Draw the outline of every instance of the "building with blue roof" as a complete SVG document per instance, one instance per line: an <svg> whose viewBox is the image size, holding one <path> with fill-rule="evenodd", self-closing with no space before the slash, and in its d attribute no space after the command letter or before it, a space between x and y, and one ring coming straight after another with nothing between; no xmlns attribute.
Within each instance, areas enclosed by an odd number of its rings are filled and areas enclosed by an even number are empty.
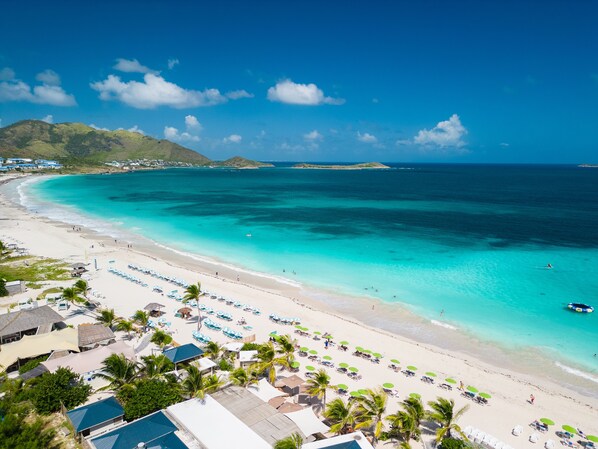
<svg viewBox="0 0 598 449"><path fill-rule="evenodd" d="M178 429L176 425L165 415L163 411L159 411L152 414L132 422L131 423L95 437L87 440L92 449L135 449L139 448L148 449L189 449L178 437L175 433Z"/></svg>
<svg viewBox="0 0 598 449"><path fill-rule="evenodd" d="M110 425L122 422L124 414L123 408L117 400L113 396L106 399L68 411L66 415L72 424L76 434L79 436L87 436Z"/></svg>
<svg viewBox="0 0 598 449"><path fill-rule="evenodd" d="M175 364L180 363L187 361L191 361L200 358L204 353L204 351L193 344L189 343L176 347L165 350L163 352L164 355Z"/></svg>

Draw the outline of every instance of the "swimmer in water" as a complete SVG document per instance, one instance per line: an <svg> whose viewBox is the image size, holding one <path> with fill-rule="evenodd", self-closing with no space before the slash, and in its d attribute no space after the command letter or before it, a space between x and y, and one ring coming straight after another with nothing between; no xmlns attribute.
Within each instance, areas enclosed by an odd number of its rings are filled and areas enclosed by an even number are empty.
<svg viewBox="0 0 598 449"><path fill-rule="evenodd" d="M552 269L553 267L549 262L546 267L548 269Z"/></svg>

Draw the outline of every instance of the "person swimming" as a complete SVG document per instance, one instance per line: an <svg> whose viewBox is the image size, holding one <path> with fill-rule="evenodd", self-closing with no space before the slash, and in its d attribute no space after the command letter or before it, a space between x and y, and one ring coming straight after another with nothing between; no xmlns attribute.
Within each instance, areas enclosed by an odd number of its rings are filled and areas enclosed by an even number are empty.
<svg viewBox="0 0 598 449"><path fill-rule="evenodd" d="M552 269L553 267L551 263L548 263L546 267L548 269Z"/></svg>

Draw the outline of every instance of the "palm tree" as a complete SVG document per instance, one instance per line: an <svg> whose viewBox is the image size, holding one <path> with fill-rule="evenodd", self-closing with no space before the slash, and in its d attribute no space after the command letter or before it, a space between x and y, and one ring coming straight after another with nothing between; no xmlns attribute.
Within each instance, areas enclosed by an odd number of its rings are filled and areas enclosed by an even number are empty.
<svg viewBox="0 0 598 449"><path fill-rule="evenodd" d="M189 397L195 397L200 399L204 398L206 394L212 393L220 389L224 384L220 376L215 374L209 375L203 375L195 365L189 365L186 369L188 376L183 380L182 385L183 392Z"/></svg>
<svg viewBox="0 0 598 449"><path fill-rule="evenodd" d="M103 309L99 311L99 315L96 316L96 321L103 324L107 327L111 329L112 329L115 324L117 320L114 310L115 309Z"/></svg>
<svg viewBox="0 0 598 449"><path fill-rule="evenodd" d="M163 379L165 374L173 370L175 365L163 354L159 354L157 355L152 355L143 357L144 365L144 372L146 377L151 379L154 378Z"/></svg>
<svg viewBox="0 0 598 449"><path fill-rule="evenodd" d="M172 336L165 332L159 329L156 329L153 334L150 341L155 344L159 346L161 350L162 349L167 345L171 343L173 339Z"/></svg>
<svg viewBox="0 0 598 449"><path fill-rule="evenodd" d="M85 302L78 295L76 290L73 288L64 288L62 292L62 297L66 300L70 302L74 305L79 305L76 303L80 303Z"/></svg>
<svg viewBox="0 0 598 449"><path fill-rule="evenodd" d="M269 382L273 385L276 380L276 366L289 367L288 360L284 357L279 357L277 352L272 342L267 342L259 347L257 357L259 361L257 364L257 370L263 373L267 372Z"/></svg>
<svg viewBox="0 0 598 449"><path fill-rule="evenodd" d="M384 427L383 416L386 409L388 396L383 390L379 389L378 390L368 389L365 394L357 398L357 415L358 423L356 426L357 429L362 428L371 428L374 439L374 443L379 438Z"/></svg>
<svg viewBox="0 0 598 449"><path fill-rule="evenodd" d="M391 429L389 433L391 437L397 437L403 440L403 448L409 448L411 439L419 440L421 433L420 425L425 416L424 408L420 398L408 398L400 404L403 410L398 411L394 414L388 415L386 418L390 425Z"/></svg>
<svg viewBox="0 0 598 449"><path fill-rule="evenodd" d="M204 349L204 353L210 358L216 362L217 362L224 349L223 346L214 341L209 341L206 345Z"/></svg>
<svg viewBox="0 0 598 449"><path fill-rule="evenodd" d="M466 435L461 430L460 426L455 422L468 410L469 406L467 405L455 412L454 408L455 404L453 399L448 400L444 398L438 397L436 401L430 401L428 404L432 410L427 413L427 417L432 421L437 423L440 426L436 433L436 441L439 443L444 437L451 437L452 430L461 435L467 441Z"/></svg>
<svg viewBox="0 0 598 449"><path fill-rule="evenodd" d="M276 341L276 348L278 353L283 355L286 359L289 367L295 359L295 340L293 340L291 336L287 335L283 335L278 337Z"/></svg>
<svg viewBox="0 0 598 449"><path fill-rule="evenodd" d="M235 385L242 387L247 387L258 382L257 373L254 371L245 369L240 367L230 372L229 376L229 380Z"/></svg>
<svg viewBox="0 0 598 449"><path fill-rule="evenodd" d="M298 433L296 432L283 439L277 441L273 447L273 449L301 449L303 445L303 437Z"/></svg>
<svg viewBox="0 0 598 449"><path fill-rule="evenodd" d="M118 331L128 332L127 333L129 340L131 339L131 333L134 329L134 325L132 321L128 320L119 320L115 328Z"/></svg>
<svg viewBox="0 0 598 449"><path fill-rule="evenodd" d="M326 404L326 394L327 390L331 388L330 377L324 369L320 369L315 375L307 381L308 388L308 392L310 395L315 396L322 400L322 403L325 408Z"/></svg>
<svg viewBox="0 0 598 449"><path fill-rule="evenodd" d="M338 435L341 434L345 434L351 431L356 421L356 416L355 403L352 401L346 402L341 398L337 398L330 402L327 406L323 414L330 424L330 431Z"/></svg>
<svg viewBox="0 0 598 449"><path fill-rule="evenodd" d="M122 354L112 354L104 360L102 372L101 372L96 375L110 382L108 386L102 388L102 390L109 389L115 391L119 390L126 386L131 386L136 378L139 376L139 364L128 359Z"/></svg>
<svg viewBox="0 0 598 449"><path fill-rule="evenodd" d="M78 294L82 294L86 299L87 297L88 284L85 280L81 279L74 284L73 288Z"/></svg>
<svg viewBox="0 0 598 449"><path fill-rule="evenodd" d="M199 297L203 294L201 290L201 282L198 281L197 284L193 284L188 286L185 291L185 295L183 299L183 303L186 303L190 301L195 300L197 305L198 319L197 326L197 330L200 331L202 326L202 322L201 312L199 306Z"/></svg>
<svg viewBox="0 0 598 449"><path fill-rule="evenodd" d="M134 314L133 317L133 321L143 327L144 331L148 325L149 321L149 314L145 311L141 310L137 310Z"/></svg>

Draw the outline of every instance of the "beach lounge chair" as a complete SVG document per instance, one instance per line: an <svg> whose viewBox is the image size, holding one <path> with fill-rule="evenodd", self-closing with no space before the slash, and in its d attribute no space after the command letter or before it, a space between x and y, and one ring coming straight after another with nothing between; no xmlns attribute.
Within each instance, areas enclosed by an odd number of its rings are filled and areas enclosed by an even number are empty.
<svg viewBox="0 0 598 449"><path fill-rule="evenodd" d="M523 427L520 425L516 425L512 430L512 435L516 436L520 436L523 431Z"/></svg>
<svg viewBox="0 0 598 449"><path fill-rule="evenodd" d="M537 443L539 440L539 435L536 433L534 433L530 435L529 440L532 443Z"/></svg>

